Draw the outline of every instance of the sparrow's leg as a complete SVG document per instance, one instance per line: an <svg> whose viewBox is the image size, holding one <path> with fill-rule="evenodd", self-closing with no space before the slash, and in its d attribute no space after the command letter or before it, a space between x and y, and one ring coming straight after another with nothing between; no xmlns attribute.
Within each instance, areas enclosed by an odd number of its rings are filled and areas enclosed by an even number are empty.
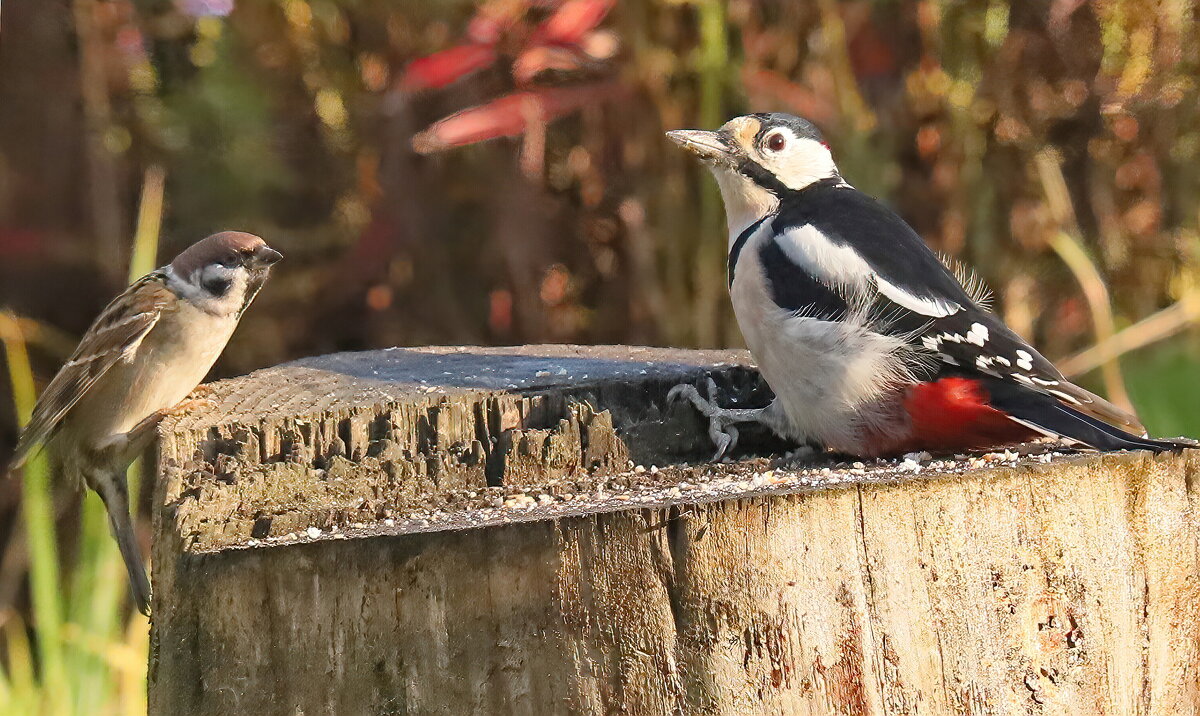
<svg viewBox="0 0 1200 716"><path fill-rule="evenodd" d="M111 529L126 567L133 598L138 609L144 615L149 615L151 591L150 583L144 568L144 561L132 524L125 470L121 467L114 469L110 466L85 471L84 477L89 487L98 493L105 505L109 518Z"/></svg>
<svg viewBox="0 0 1200 716"><path fill-rule="evenodd" d="M119 463L124 464L130 463L149 445L153 438L158 425L169 412L164 410L154 412L133 426L129 431L112 435L97 445L94 452L99 456L113 464Z"/></svg>
<svg viewBox="0 0 1200 716"><path fill-rule="evenodd" d="M173 407L154 412L133 426L128 432L112 436L98 446L99 451L111 456L116 460L123 456L135 456L147 447L152 440L159 424L166 416L182 414L194 409L214 406L215 402L207 398L186 399Z"/></svg>
<svg viewBox="0 0 1200 716"><path fill-rule="evenodd" d="M717 449L712 460L717 461L734 449L740 436L735 425L739 423L760 423L777 434L786 435L783 431L784 418L777 399L764 408L750 409L731 409L719 407L714 400L717 392L715 382L709 377L706 381L707 392L714 398L704 398L695 386L688 384L677 385L668 392L668 401L688 401L703 415L709 419L708 433Z"/></svg>

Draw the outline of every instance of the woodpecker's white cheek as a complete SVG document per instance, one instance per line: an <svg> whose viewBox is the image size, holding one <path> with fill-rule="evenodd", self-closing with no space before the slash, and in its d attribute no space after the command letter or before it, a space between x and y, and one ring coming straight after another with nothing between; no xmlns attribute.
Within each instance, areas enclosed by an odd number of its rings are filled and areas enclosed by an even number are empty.
<svg viewBox="0 0 1200 716"><path fill-rule="evenodd" d="M778 198L745 176L735 170L722 167L714 167L713 173L719 185L726 213L730 246L748 226L777 209Z"/></svg>
<svg viewBox="0 0 1200 716"><path fill-rule="evenodd" d="M760 163L790 189L800 190L814 183L837 175L838 171L829 149L819 142L810 139L794 138L781 151L775 152L765 149L761 151Z"/></svg>

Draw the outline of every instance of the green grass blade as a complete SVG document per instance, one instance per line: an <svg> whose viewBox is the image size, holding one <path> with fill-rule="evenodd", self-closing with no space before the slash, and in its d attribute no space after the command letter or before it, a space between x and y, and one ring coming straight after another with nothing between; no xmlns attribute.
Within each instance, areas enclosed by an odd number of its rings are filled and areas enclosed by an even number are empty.
<svg viewBox="0 0 1200 716"><path fill-rule="evenodd" d="M44 453L38 452L25 464L22 502L31 560L30 573L34 620L38 633L37 648L48 714L63 713L70 689L62 645L63 603L48 461ZM25 342L17 322L9 313L0 313L0 340L4 348L19 426L25 425L31 417L36 397L34 381Z"/></svg>
<svg viewBox="0 0 1200 716"><path fill-rule="evenodd" d="M145 171L129 268L129 280L132 282L156 268L158 248L160 239L165 179L164 169L157 165L151 165Z"/></svg>

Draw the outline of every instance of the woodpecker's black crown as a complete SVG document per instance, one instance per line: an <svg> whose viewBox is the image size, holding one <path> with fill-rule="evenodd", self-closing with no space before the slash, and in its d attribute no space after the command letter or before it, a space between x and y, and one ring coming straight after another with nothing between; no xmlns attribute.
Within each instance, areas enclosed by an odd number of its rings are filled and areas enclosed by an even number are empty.
<svg viewBox="0 0 1200 716"><path fill-rule="evenodd" d="M777 112L771 113L759 113L748 115L760 121L761 126L755 139L760 141L766 133L779 128L788 128L797 138L810 139L825 144L825 139L816 126L808 120L789 114Z"/></svg>

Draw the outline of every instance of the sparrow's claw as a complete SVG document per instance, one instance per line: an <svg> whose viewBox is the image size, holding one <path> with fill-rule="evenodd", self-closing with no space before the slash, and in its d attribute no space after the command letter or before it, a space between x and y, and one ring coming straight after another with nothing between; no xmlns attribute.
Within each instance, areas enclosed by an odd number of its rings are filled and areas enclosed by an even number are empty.
<svg viewBox="0 0 1200 716"><path fill-rule="evenodd" d="M216 401L206 397L189 397L172 407L161 411L161 416L180 416L190 412L206 409L215 408L218 404Z"/></svg>
<svg viewBox="0 0 1200 716"><path fill-rule="evenodd" d="M215 389L209 384L205 383L196 386L185 399L196 400L204 398L210 398L215 393Z"/></svg>
<svg viewBox="0 0 1200 716"><path fill-rule="evenodd" d="M708 435L717 449L712 461L719 461L736 447L739 436L735 423L760 422L765 409L727 409L719 407L713 399L703 397L695 386L688 384L680 384L672 388L668 393L667 398L669 402L679 402L686 401L692 404L695 409L709 420ZM710 376L705 382L708 393L715 398L717 391L715 383Z"/></svg>

